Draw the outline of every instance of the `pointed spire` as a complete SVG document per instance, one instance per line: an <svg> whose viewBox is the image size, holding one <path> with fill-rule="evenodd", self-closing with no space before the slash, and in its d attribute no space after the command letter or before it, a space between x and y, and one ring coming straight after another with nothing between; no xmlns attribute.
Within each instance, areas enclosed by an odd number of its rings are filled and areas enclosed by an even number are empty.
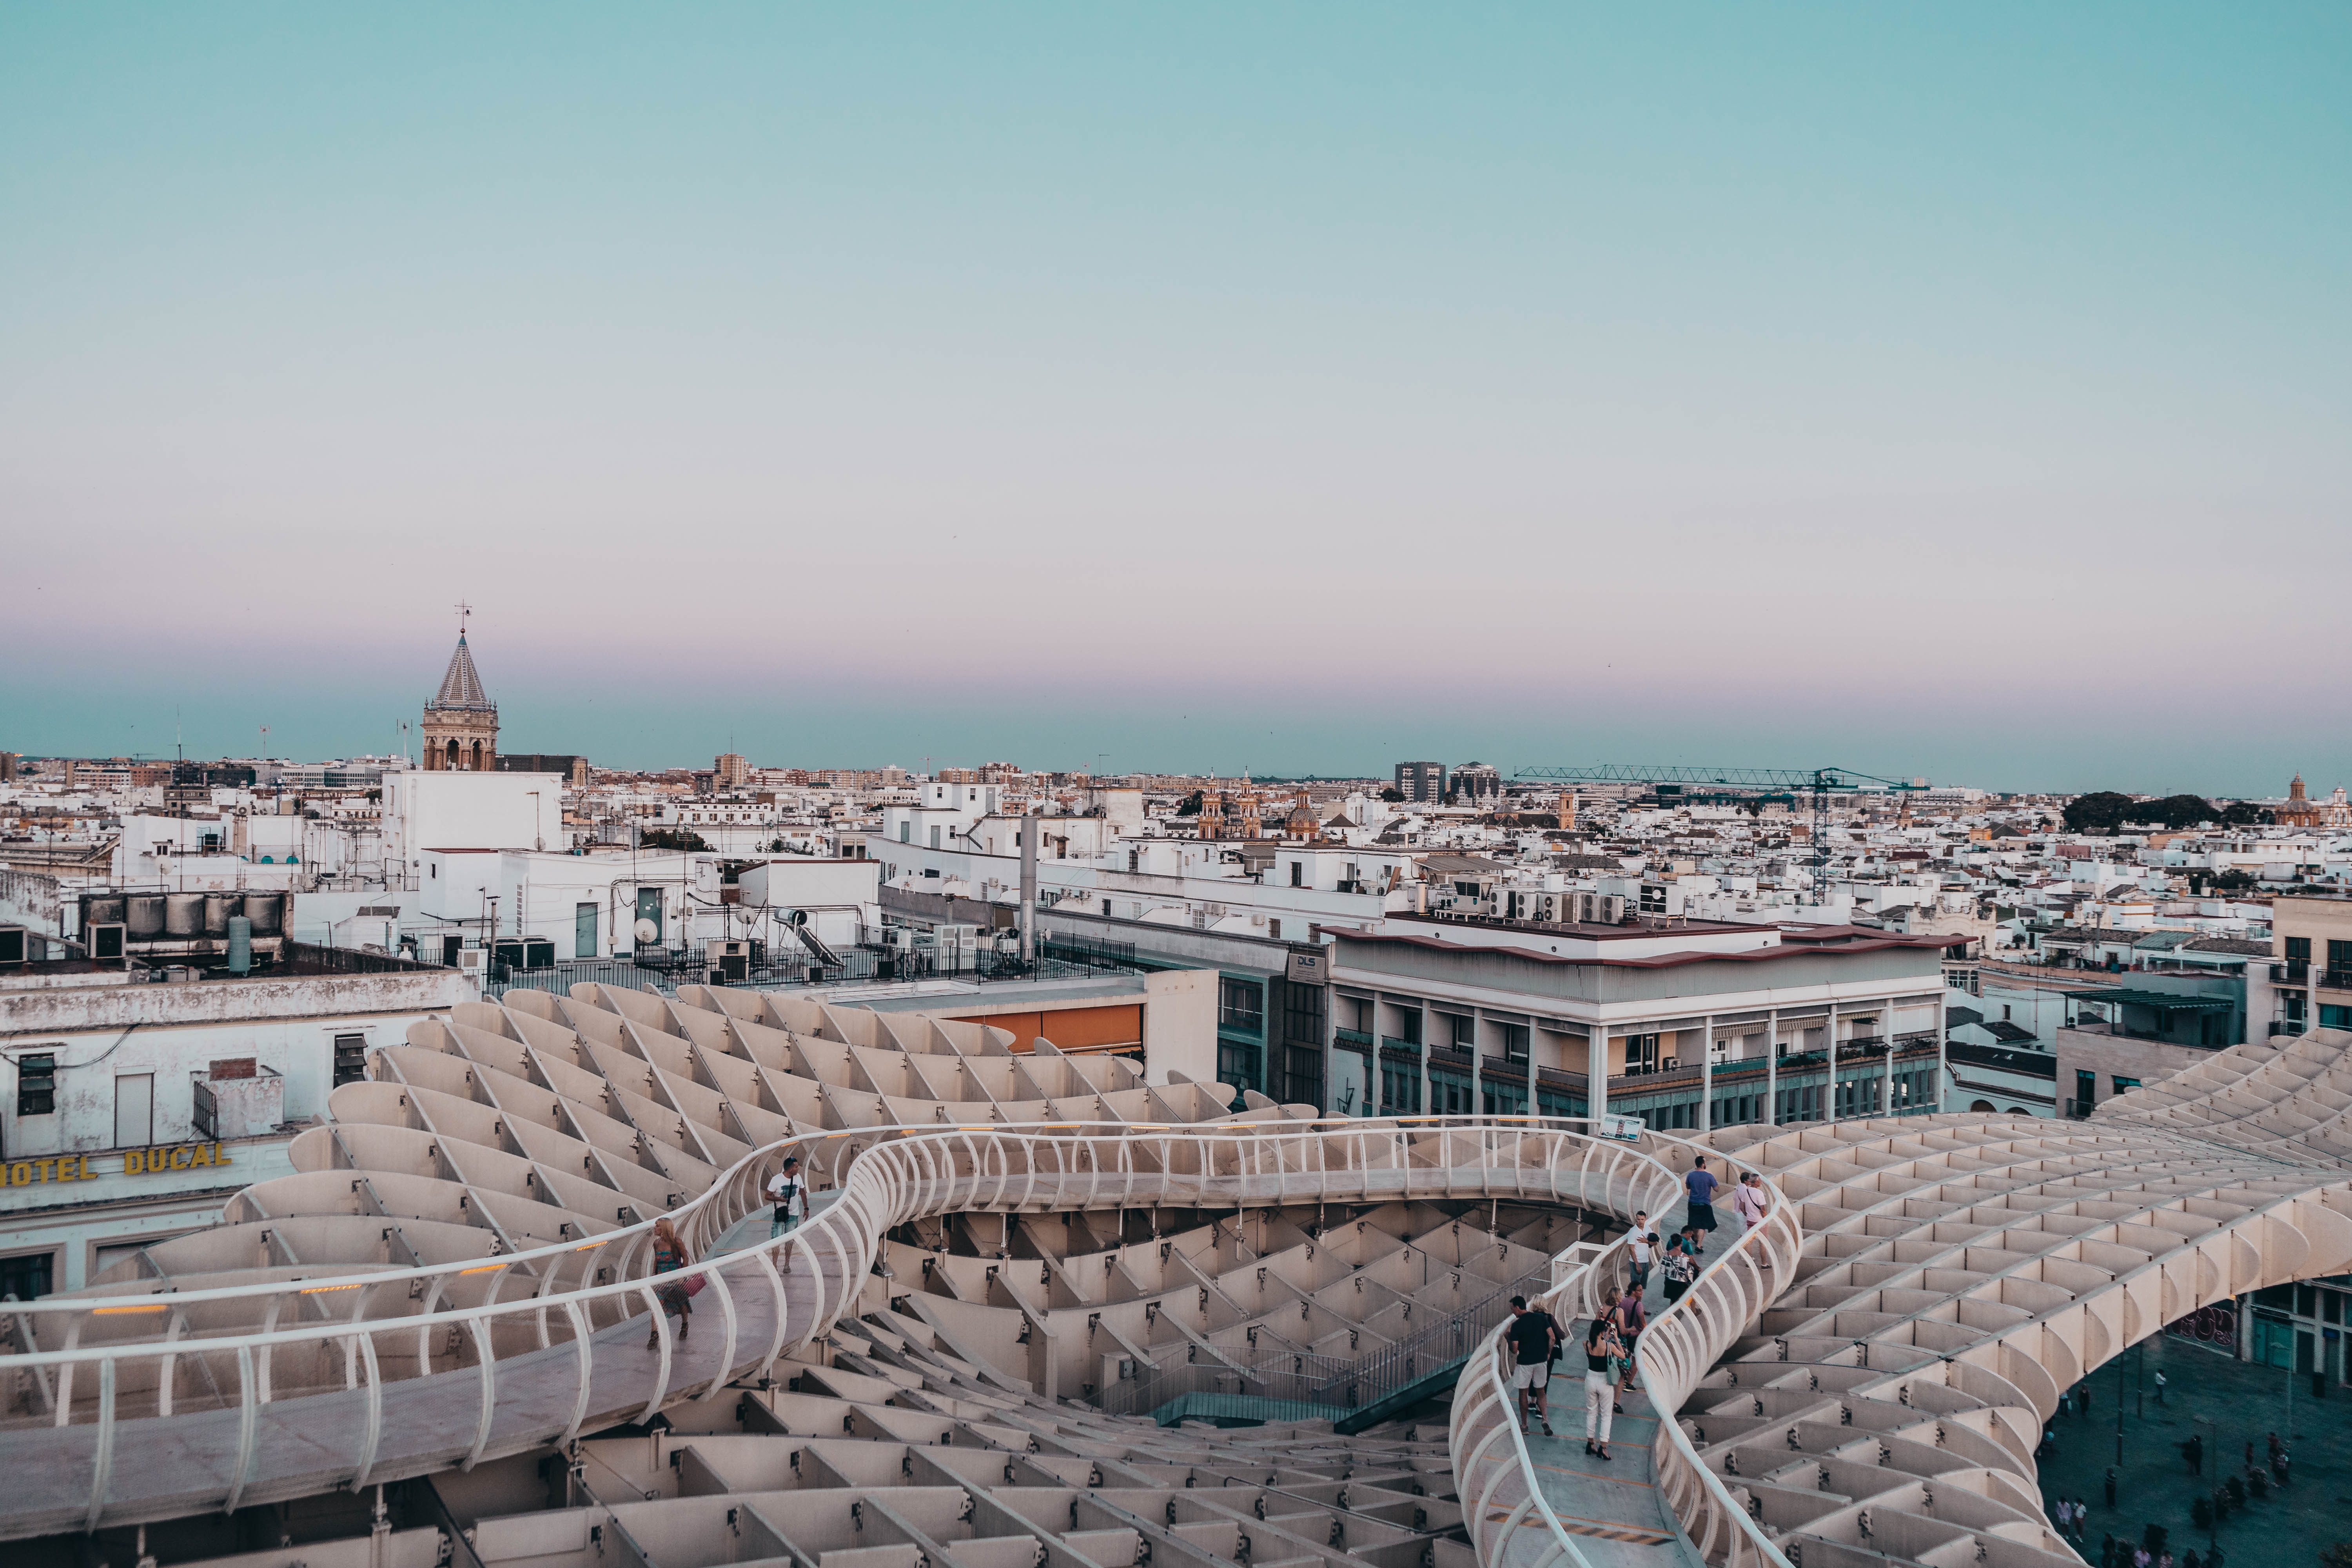
<svg viewBox="0 0 2352 1568"><path fill-rule="evenodd" d="M428 710L495 711L495 704L488 699L471 657L465 634L461 632L453 656L436 698L427 706Z"/></svg>

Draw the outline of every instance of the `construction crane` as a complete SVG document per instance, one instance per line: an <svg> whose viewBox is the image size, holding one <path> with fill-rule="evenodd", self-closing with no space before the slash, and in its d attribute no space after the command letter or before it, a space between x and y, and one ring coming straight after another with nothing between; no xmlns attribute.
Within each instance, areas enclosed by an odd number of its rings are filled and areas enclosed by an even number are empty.
<svg viewBox="0 0 2352 1568"><path fill-rule="evenodd" d="M1907 814L1909 794L1929 788L1925 779L1894 780L1838 766L1806 770L1610 763L1580 768L1532 767L1518 769L1515 778L1565 784L1580 783L1715 787L1730 793L1796 802L1810 797L1811 817L1812 889L1816 905L1823 901L1826 889L1828 811L1831 795L1874 788L1902 794Z"/></svg>

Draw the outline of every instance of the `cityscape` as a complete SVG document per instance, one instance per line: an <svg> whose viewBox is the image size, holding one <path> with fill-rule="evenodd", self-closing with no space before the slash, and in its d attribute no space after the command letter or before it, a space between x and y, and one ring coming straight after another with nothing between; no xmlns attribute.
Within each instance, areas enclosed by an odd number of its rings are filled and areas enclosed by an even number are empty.
<svg viewBox="0 0 2352 1568"><path fill-rule="evenodd" d="M0 16L0 121L22 153L0 196L0 496L11 662L0 710L0 1536L25 1568L2173 1568L2352 1561L2352 749L2343 735L2343 162L2352 33L2336 16L1736 16L963 13L95 14L33 5Z"/></svg>

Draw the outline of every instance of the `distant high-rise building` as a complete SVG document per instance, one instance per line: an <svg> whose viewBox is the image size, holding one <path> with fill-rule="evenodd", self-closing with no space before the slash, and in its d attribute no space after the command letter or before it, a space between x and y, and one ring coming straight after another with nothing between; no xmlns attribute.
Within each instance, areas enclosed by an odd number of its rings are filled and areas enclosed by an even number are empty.
<svg viewBox="0 0 2352 1568"><path fill-rule="evenodd" d="M740 753L729 752L716 756L713 772L713 785L715 789L738 789L745 786L750 782L751 769L745 757Z"/></svg>
<svg viewBox="0 0 2352 1568"><path fill-rule="evenodd" d="M1408 762L1395 764L1395 786L1408 802L1434 803L1444 800L1446 770L1444 764L1433 762Z"/></svg>
<svg viewBox="0 0 2352 1568"><path fill-rule="evenodd" d="M1475 804L1481 801L1500 799L1501 781L1498 769L1475 761L1458 765L1451 771L1449 786L1452 794L1463 804Z"/></svg>

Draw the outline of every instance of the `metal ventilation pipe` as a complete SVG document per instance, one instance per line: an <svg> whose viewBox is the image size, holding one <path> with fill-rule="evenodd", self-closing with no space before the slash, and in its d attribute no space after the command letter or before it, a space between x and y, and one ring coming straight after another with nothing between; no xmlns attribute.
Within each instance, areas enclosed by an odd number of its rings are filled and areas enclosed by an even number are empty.
<svg viewBox="0 0 2352 1568"><path fill-rule="evenodd" d="M1033 963L1037 956L1034 929L1037 889L1037 840L1041 818L1034 813L1023 817L1019 830L1020 850L1020 958L1024 964Z"/></svg>

